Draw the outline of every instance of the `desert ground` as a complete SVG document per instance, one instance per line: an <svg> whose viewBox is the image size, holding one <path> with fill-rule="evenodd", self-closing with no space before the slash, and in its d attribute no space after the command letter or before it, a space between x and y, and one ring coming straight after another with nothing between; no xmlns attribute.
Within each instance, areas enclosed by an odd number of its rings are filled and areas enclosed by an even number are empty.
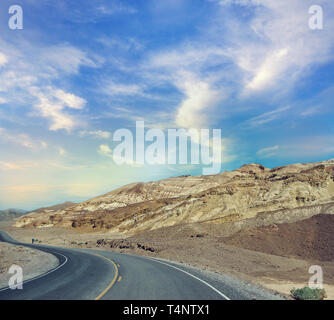
<svg viewBox="0 0 334 320"><path fill-rule="evenodd" d="M280 293L288 298L291 288L300 288L308 285L308 281L311 276L308 271L311 265L321 265L324 275L324 287L327 293L328 299L334 299L334 255L331 249L334 244L334 238L331 232L333 228L334 216L330 215L318 215L295 223L290 223L253 228L236 233L232 236L225 237L222 229L219 225L209 224L188 224L169 227L142 233L134 236L125 237L119 234L103 233L85 233L64 228L18 228L8 224L0 226L18 240L30 243L32 238L36 238L40 243L80 248L98 248L131 254L142 255L162 258L183 263L205 270L231 275L243 280Z"/></svg>
<svg viewBox="0 0 334 320"><path fill-rule="evenodd" d="M23 279L27 280L44 273L54 268L58 265L58 259L52 255L47 253L22 246L19 246L6 243L0 242L0 288L7 287L9 282L10 277L14 275L9 273L9 269L12 265L16 265L21 267L23 272Z"/></svg>

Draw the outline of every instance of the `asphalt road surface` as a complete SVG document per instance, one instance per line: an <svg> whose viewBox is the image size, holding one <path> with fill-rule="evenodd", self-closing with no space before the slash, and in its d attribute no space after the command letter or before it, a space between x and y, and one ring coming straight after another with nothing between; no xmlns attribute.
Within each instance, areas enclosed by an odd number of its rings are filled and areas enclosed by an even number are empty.
<svg viewBox="0 0 334 320"><path fill-rule="evenodd" d="M183 267L164 261L137 256L117 253L111 251L71 249L51 246L20 243L4 232L0 230L0 241L22 245L44 251L54 255L59 259L59 266L40 276L23 282L23 290L6 288L0 289L0 300L47 300L90 300L94 299L123 300L214 300L247 299L251 298L240 289L236 289L230 284L218 283Z"/></svg>

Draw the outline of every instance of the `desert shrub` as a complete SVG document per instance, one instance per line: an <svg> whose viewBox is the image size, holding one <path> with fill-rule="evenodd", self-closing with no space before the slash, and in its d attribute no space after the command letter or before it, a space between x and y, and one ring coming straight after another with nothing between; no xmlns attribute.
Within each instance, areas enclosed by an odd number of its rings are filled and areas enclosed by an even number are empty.
<svg viewBox="0 0 334 320"><path fill-rule="evenodd" d="M291 294L294 299L299 300L322 300L327 297L326 293L324 289L313 289L309 287L303 287L305 288L297 289L293 288L291 291Z"/></svg>

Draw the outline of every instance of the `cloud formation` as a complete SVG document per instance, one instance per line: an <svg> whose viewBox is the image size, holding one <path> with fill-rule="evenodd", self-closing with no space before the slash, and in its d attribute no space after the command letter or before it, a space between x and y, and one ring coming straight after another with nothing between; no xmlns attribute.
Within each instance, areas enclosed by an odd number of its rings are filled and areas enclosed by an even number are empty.
<svg viewBox="0 0 334 320"><path fill-rule="evenodd" d="M30 90L31 94L36 97L39 101L34 105L39 115L50 120L51 124L49 128L52 131L56 131L62 129L69 131L78 125L78 124L75 118L63 111L65 108L76 109L83 109L86 103L85 100L70 93L67 93L59 89L47 88L47 90L43 92L37 87L31 87Z"/></svg>

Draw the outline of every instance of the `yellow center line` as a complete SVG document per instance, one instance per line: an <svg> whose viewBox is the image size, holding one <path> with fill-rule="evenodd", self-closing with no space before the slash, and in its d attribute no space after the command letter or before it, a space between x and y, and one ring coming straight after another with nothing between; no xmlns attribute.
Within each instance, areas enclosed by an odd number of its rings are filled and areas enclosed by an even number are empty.
<svg viewBox="0 0 334 320"><path fill-rule="evenodd" d="M119 276L118 282L120 282L122 280L122 276Z"/></svg>
<svg viewBox="0 0 334 320"><path fill-rule="evenodd" d="M114 284L116 281L118 277L118 268L116 264L112 260L105 257L101 255L97 254L95 254L95 255L103 258L110 262L114 265L115 270L115 274L112 280L109 284L94 300L100 300L110 289Z"/></svg>

